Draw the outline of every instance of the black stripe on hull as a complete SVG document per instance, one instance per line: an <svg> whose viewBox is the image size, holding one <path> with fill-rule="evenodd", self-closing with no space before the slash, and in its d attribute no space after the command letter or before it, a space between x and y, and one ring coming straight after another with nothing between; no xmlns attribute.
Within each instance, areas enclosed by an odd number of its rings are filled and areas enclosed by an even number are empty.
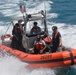
<svg viewBox="0 0 76 75"><path fill-rule="evenodd" d="M75 64L74 63L74 59L72 51L69 49L68 50L68 51L70 55L71 61L71 65Z"/></svg>
<svg viewBox="0 0 76 75"><path fill-rule="evenodd" d="M73 57L73 54L71 50L69 49L67 49L68 53L69 51L70 57L66 58L62 58L58 59L47 60L35 61L29 61L21 60L23 61L30 64L40 64L47 63L60 62L71 60L71 65L75 64L74 63L74 59L76 59L76 56ZM7 47L2 48L5 49ZM1 47L1 46L0 45L0 47Z"/></svg>
<svg viewBox="0 0 76 75"><path fill-rule="evenodd" d="M71 60L71 58L69 57L68 58L52 59L52 60L42 60L42 61L24 61L25 62L30 64L43 64L43 63L63 62L63 61L68 61L68 60ZM74 56L73 58L76 59L76 56ZM22 61L23 61L23 60Z"/></svg>

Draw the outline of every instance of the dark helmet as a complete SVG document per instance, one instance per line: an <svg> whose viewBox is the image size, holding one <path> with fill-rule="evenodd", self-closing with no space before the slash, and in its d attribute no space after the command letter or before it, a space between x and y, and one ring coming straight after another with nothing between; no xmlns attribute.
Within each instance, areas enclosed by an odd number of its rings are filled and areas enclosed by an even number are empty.
<svg viewBox="0 0 76 75"><path fill-rule="evenodd" d="M19 28L19 24L17 23L14 25L14 28L17 28L15 29Z"/></svg>
<svg viewBox="0 0 76 75"><path fill-rule="evenodd" d="M37 25L37 22L34 22L34 25Z"/></svg>
<svg viewBox="0 0 76 75"><path fill-rule="evenodd" d="M57 30L57 26L53 26L52 29L53 30Z"/></svg>
<svg viewBox="0 0 76 75"><path fill-rule="evenodd" d="M37 37L37 41L40 41L41 37L39 34Z"/></svg>
<svg viewBox="0 0 76 75"><path fill-rule="evenodd" d="M19 25L20 24L16 23L15 26L18 27Z"/></svg>

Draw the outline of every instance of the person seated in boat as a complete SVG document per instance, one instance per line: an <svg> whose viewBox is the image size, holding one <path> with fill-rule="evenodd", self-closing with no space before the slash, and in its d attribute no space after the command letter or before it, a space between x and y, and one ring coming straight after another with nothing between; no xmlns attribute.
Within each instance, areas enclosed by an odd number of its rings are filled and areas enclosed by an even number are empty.
<svg viewBox="0 0 76 75"><path fill-rule="evenodd" d="M54 52L56 52L58 48L62 46L62 38L60 32L58 30L57 26L53 26L52 29L53 33L52 34L52 47L51 51Z"/></svg>
<svg viewBox="0 0 76 75"><path fill-rule="evenodd" d="M37 37L37 39L34 43L34 54L40 54L45 53L46 46L45 42L39 34Z"/></svg>
<svg viewBox="0 0 76 75"><path fill-rule="evenodd" d="M36 25L39 23L35 22L34 21L34 25L32 29L31 30L31 34L36 34L40 32L41 32L41 28L38 26Z"/></svg>
<svg viewBox="0 0 76 75"><path fill-rule="evenodd" d="M44 40L46 44L46 52L50 52L49 53L51 52L52 40L47 34L45 38L44 39Z"/></svg>
<svg viewBox="0 0 76 75"><path fill-rule="evenodd" d="M14 25L12 32L13 37L12 38L11 47L15 49L17 49L23 51L24 51L24 49L22 43L22 27L20 23L22 22L20 21Z"/></svg>

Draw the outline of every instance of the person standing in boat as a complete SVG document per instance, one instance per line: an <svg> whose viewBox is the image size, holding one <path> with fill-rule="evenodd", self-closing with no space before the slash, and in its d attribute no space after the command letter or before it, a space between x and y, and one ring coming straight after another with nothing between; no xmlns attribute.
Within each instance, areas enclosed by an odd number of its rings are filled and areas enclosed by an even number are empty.
<svg viewBox="0 0 76 75"><path fill-rule="evenodd" d="M24 49L22 43L22 29L21 22L23 21L19 20L18 23L17 22L13 28L12 32L13 38L12 37L11 47L15 49L17 49L23 51Z"/></svg>
<svg viewBox="0 0 76 75"><path fill-rule="evenodd" d="M31 30L31 34L35 34L41 32L41 29L38 25L37 27L37 22L34 22L34 25L32 29Z"/></svg>
<svg viewBox="0 0 76 75"><path fill-rule="evenodd" d="M51 51L54 52L56 52L58 48L62 46L62 40L60 32L58 30L57 26L53 26L52 29L53 30L52 37L52 47Z"/></svg>

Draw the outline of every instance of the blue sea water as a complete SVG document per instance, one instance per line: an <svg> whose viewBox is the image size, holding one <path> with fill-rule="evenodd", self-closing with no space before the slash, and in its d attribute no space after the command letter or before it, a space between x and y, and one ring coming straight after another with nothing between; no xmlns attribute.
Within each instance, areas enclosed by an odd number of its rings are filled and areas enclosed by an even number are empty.
<svg viewBox="0 0 76 75"><path fill-rule="evenodd" d="M12 26L10 22L11 22L11 18L22 15L20 11L19 10L19 6L21 5L25 5L26 3L26 12L28 13L32 12L30 13L36 12L42 10L46 10L47 20L48 27L50 36L51 34L51 27L54 25L58 26L59 30L60 31L62 35L63 43L66 46L76 48L76 41L75 43L76 37L76 0L11 0L13 1L9 0L0 0L0 36L6 33L6 31L10 33L11 33L12 29L12 27L10 26ZM1 69L3 70L2 72L0 68L0 74L1 75L5 75L6 72L6 75L11 75L9 74L13 75L34 75L36 72L36 75L39 75L40 72L40 75L56 75L53 71L53 70L46 69L44 70L45 69L34 70L29 72L31 73L27 72L29 70L25 69L23 68L25 67L22 67L24 64L18 61L14 60L14 57L13 60L14 61L19 63L19 65L15 63L17 66L15 69L14 63L11 63L11 65L9 62L11 60L12 62L11 58L3 58L6 60L0 59L0 67L1 67L3 68ZM76 65L72 66L70 70L67 71L65 75L75 75L76 73L76 66L74 66ZM44 74L45 70L47 72ZM11 66L10 69L8 66ZM4 66L3 67L2 66L2 65L6 65ZM12 71L9 70L11 69ZM10 64L10 65L7 65L9 64ZM26 74L24 73L26 72ZM22 72L19 72L20 71Z"/></svg>
<svg viewBox="0 0 76 75"><path fill-rule="evenodd" d="M54 22L64 23L71 24L76 24L76 0L52 0L54 4L52 6L52 10L49 12L54 12L58 14L58 17L51 20Z"/></svg>

